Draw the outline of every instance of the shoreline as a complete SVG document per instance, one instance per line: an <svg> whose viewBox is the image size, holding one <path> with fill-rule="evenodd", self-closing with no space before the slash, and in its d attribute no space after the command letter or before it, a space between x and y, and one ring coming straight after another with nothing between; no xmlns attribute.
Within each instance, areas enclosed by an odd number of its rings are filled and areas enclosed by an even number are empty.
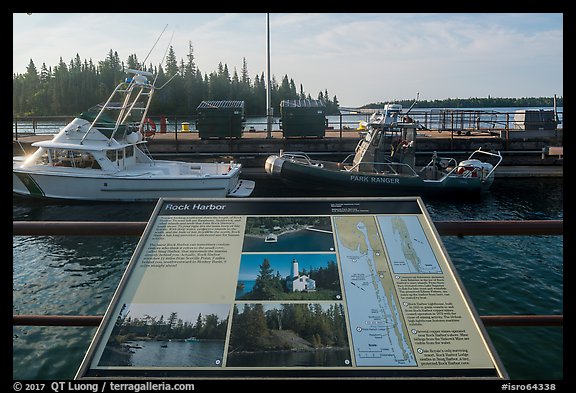
<svg viewBox="0 0 576 393"><path fill-rule="evenodd" d="M279 237L282 235L286 234L293 233L300 231L308 230L308 228L313 228L313 226L307 225L308 226L303 226L299 228L290 230L285 230L275 234L274 230L271 231L267 234L253 234L245 233L244 237L245 236L264 240L270 234L274 234L278 236Z"/></svg>

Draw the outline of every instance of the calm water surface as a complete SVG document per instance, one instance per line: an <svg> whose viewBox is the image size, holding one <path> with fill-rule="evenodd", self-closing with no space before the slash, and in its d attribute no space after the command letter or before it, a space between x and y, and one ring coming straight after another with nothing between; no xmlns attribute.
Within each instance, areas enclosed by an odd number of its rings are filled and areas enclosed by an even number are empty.
<svg viewBox="0 0 576 393"><path fill-rule="evenodd" d="M124 344L130 345L130 354L121 356L109 356L104 363L100 360L100 365L128 366L139 367L216 367L222 363L224 348L224 340L205 340L185 342L183 341L157 341L151 340L147 341L137 340L135 341L128 341Z"/></svg>
<svg viewBox="0 0 576 393"><path fill-rule="evenodd" d="M105 312L123 272L137 244L138 237L13 236L13 314L56 315L101 315ZM471 236L462 238L445 236L442 240L479 315L522 314L563 314L563 236ZM423 199L433 220L532 220L563 219L563 183L561 179L496 179L491 192L483 198L472 200ZM13 379L40 379L60 380L73 378L97 328L77 327L38 327L16 326L13 330ZM563 379L563 327L491 327L488 331L496 349L512 379ZM147 221L154 208L154 203L53 203L23 200L15 197L13 201L13 220L118 221ZM275 185L268 186L257 183L254 197L284 195L286 191ZM311 196L303 191L289 191L290 196Z"/></svg>

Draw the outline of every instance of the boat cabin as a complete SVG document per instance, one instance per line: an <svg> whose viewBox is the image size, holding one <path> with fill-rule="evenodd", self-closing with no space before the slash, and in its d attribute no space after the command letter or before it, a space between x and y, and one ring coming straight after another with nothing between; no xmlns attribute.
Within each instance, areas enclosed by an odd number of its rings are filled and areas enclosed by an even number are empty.
<svg viewBox="0 0 576 393"><path fill-rule="evenodd" d="M36 152L25 161L24 165L29 166L33 165L93 170L102 170L111 172L115 172L127 169L139 162L149 162L150 160L142 151L132 144L127 144L116 146L101 146L98 150L81 145L70 145L69 149L61 144L50 146L50 142L38 142L39 148Z"/></svg>

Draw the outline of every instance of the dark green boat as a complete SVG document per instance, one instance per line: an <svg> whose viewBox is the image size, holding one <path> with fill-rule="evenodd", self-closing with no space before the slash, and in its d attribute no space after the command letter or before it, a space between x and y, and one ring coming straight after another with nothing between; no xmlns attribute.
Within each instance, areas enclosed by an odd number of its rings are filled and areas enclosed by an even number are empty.
<svg viewBox="0 0 576 393"><path fill-rule="evenodd" d="M494 153L477 149L466 160L458 162L453 158L440 157L434 152L429 163L419 169L415 165L415 148L416 134L420 124L412 121L407 115L403 115L403 123L397 121L403 107L397 104L387 104L382 112L375 113L368 122L365 134L356 147L355 152L341 162L313 160L304 152L282 152L268 157L265 164L265 171L300 187L332 190L339 193L359 195L418 195L440 193L445 195L480 194L488 191L494 180L494 171L503 159L499 152ZM477 156L483 156L487 161L480 160Z"/></svg>

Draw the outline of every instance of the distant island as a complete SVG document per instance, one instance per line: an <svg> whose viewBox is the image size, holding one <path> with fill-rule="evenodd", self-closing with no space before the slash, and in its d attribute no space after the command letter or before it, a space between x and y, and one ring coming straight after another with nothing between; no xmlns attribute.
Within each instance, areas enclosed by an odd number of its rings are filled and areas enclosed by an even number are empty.
<svg viewBox="0 0 576 393"><path fill-rule="evenodd" d="M511 98L498 98L489 96L485 98L451 98L440 100L422 101L418 101L414 108L484 108L507 107L554 107L554 97L533 97ZM361 109L375 109L382 108L385 103L397 103L407 108L413 104L414 100L391 100L377 103L371 103L358 108ZM556 97L556 105L563 108L563 97Z"/></svg>

